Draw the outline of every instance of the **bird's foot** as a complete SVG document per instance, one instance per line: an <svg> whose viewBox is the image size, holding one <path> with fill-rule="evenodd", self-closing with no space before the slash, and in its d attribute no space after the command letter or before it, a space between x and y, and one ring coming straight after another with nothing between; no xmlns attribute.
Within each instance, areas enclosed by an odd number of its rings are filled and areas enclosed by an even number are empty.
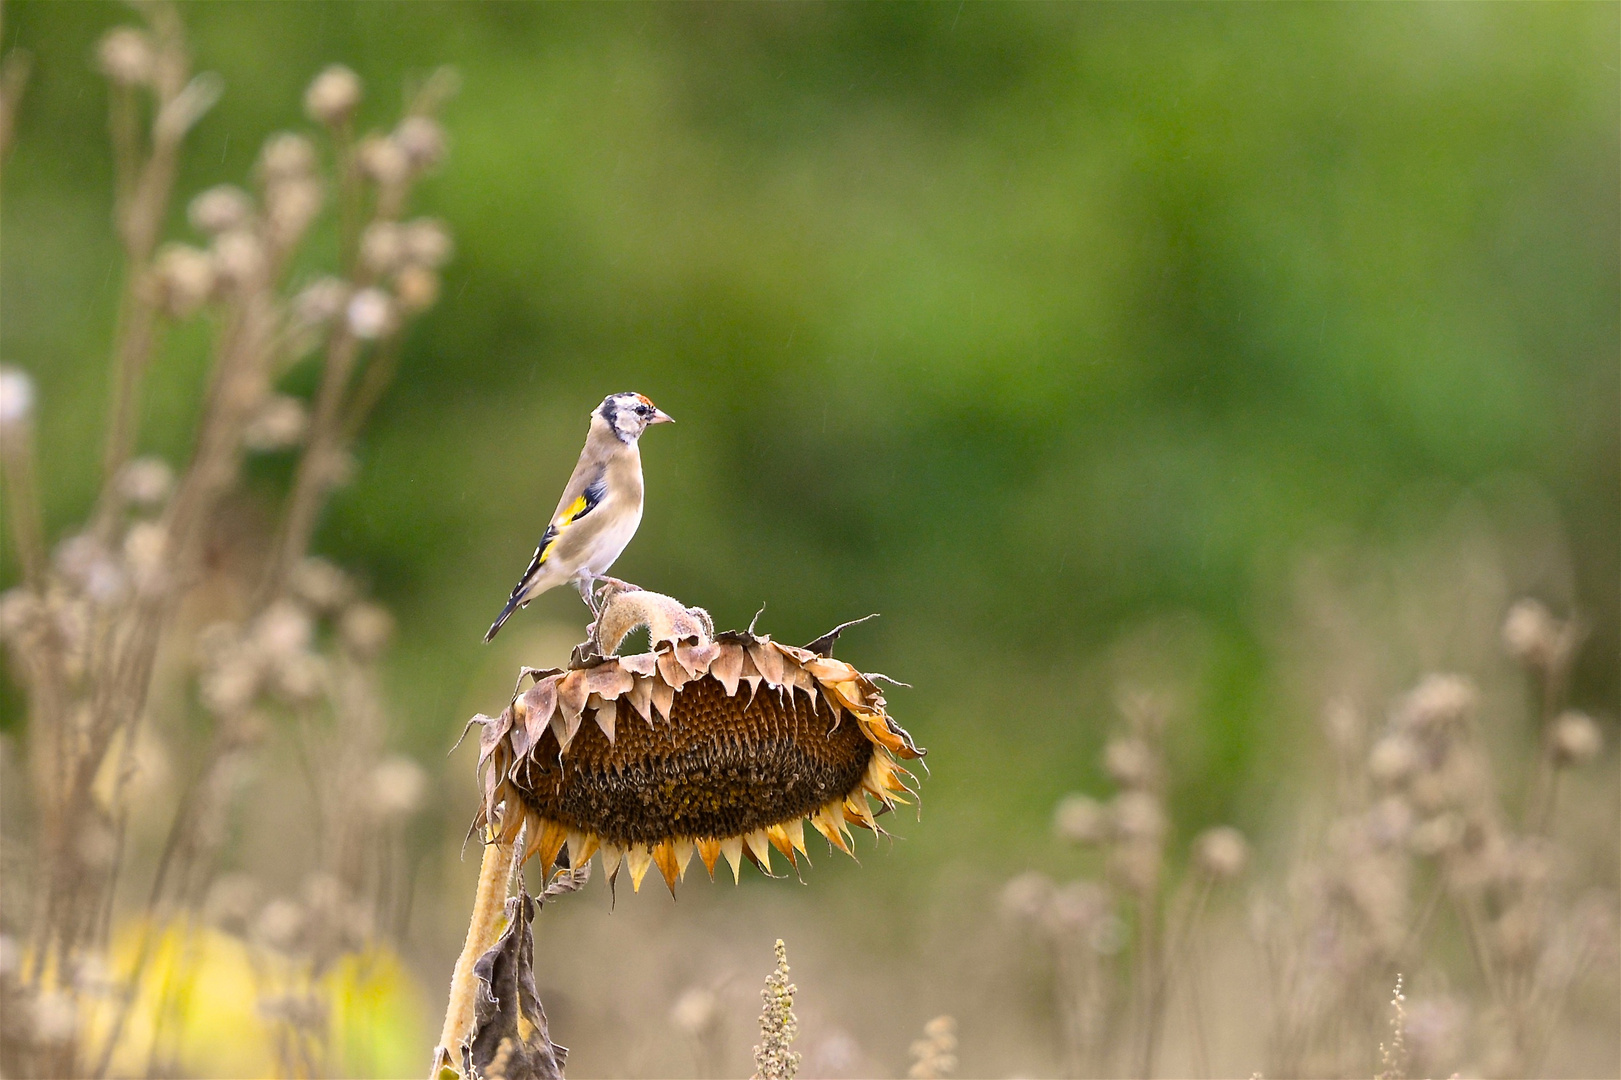
<svg viewBox="0 0 1621 1080"><path fill-rule="evenodd" d="M589 609L594 621L600 614L599 606L596 598L594 585L596 579L589 577L576 578L576 585L583 601Z"/></svg>

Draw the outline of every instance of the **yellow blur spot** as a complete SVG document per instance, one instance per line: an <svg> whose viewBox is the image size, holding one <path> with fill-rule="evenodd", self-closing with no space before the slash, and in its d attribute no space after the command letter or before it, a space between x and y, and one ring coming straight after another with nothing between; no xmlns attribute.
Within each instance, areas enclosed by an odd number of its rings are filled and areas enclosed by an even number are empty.
<svg viewBox="0 0 1621 1080"><path fill-rule="evenodd" d="M422 1045L431 1026L426 996L393 950L377 944L364 952L347 954L313 979L306 962L289 960L212 928L175 924L159 927L138 924L125 927L115 938L111 961L118 976L128 973L143 943L149 957L110 1064L112 1075L145 1075L150 1061L181 1074L225 1078L274 1076L287 1070L288 1035L308 1049L298 1055L319 1074L355 1077L414 1076L421 1068ZM289 998L321 1003L326 1019L324 1032L290 1033L273 1004ZM86 1019L87 1045L99 1048L111 1030L117 1003L110 997L96 1002Z"/></svg>

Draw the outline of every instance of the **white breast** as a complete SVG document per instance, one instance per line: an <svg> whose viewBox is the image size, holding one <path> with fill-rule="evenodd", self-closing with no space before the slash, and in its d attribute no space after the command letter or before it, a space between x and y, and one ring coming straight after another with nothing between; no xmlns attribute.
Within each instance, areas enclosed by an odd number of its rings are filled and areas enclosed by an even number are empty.
<svg viewBox="0 0 1621 1080"><path fill-rule="evenodd" d="M627 513L593 539L581 568L596 576L604 575L625 549L636 532L643 513L639 502L633 513Z"/></svg>

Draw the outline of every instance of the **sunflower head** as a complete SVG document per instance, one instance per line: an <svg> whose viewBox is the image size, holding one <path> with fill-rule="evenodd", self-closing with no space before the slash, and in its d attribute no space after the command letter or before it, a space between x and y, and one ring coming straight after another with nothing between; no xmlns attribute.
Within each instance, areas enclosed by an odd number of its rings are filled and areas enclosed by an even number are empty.
<svg viewBox="0 0 1621 1080"><path fill-rule="evenodd" d="M479 716L483 805L473 825L488 837L510 842L523 830L526 857L578 866L599 854L611 881L624 865L637 891L650 867L657 866L672 892L696 852L710 875L723 855L737 880L746 858L770 876L773 847L795 867L805 849L806 822L840 850L851 852L851 825L882 832L875 818L905 801L913 775L898 763L924 755L889 714L875 678L830 655L841 628L800 649L748 631L711 632L708 614L658 594L628 589L607 595L593 640L576 651L569 669L524 669L510 704L498 717ZM630 656L612 655L627 632L647 625L652 651Z"/></svg>

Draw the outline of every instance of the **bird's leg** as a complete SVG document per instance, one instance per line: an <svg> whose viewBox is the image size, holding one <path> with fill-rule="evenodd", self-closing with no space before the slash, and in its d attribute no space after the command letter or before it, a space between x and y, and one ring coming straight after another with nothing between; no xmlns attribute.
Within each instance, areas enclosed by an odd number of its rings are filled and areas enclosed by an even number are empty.
<svg viewBox="0 0 1621 1080"><path fill-rule="evenodd" d="M596 580L604 583L609 586L622 591L640 591L640 587L617 578L606 576L599 576Z"/></svg>
<svg viewBox="0 0 1621 1080"><path fill-rule="evenodd" d="M599 607L595 594L595 584L598 579L590 575L585 575L575 579L576 587L594 618L600 614Z"/></svg>

